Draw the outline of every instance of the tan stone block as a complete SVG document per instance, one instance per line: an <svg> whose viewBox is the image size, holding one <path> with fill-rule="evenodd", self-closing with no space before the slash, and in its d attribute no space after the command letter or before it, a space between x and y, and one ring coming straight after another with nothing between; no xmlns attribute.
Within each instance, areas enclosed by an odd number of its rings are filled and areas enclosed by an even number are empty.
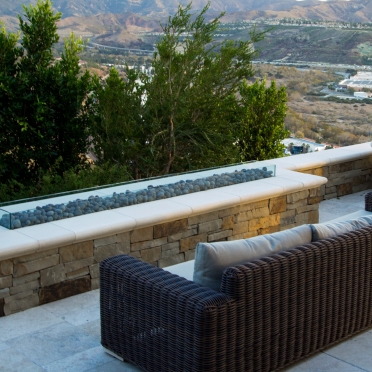
<svg viewBox="0 0 372 372"><path fill-rule="evenodd" d="M13 273L13 262L10 260L5 260L0 262L0 275L5 276L14 274Z"/></svg>
<svg viewBox="0 0 372 372"><path fill-rule="evenodd" d="M354 168L354 166L355 162L353 161L349 161L351 162L346 162L340 163L339 173L340 171L340 173L353 170Z"/></svg>
<svg viewBox="0 0 372 372"><path fill-rule="evenodd" d="M163 237L163 238L156 239L149 241L134 243L131 244L131 252L137 251L154 247L161 246L168 243L167 237Z"/></svg>
<svg viewBox="0 0 372 372"><path fill-rule="evenodd" d="M211 232L221 229L222 225L222 219L219 219L211 221L202 223L199 224L199 234Z"/></svg>
<svg viewBox="0 0 372 372"><path fill-rule="evenodd" d="M91 279L89 275L88 276L76 278L44 287L40 287L39 296L40 305L62 299L68 297L86 292L91 290Z"/></svg>
<svg viewBox="0 0 372 372"><path fill-rule="evenodd" d="M4 303L9 303L13 301L18 300L23 298L28 297L35 293L33 290L29 290L25 292L21 292L10 296L5 298L4 301Z"/></svg>
<svg viewBox="0 0 372 372"><path fill-rule="evenodd" d="M131 232L129 231L121 233L120 233L116 235L116 237L117 243L122 244L126 244L129 248L131 240Z"/></svg>
<svg viewBox="0 0 372 372"><path fill-rule="evenodd" d="M94 240L94 248L95 248L108 245L115 244L117 241L117 237L116 235L112 235L110 236L109 236L97 239Z"/></svg>
<svg viewBox="0 0 372 372"><path fill-rule="evenodd" d="M289 194L287 196L287 202L288 204L292 204L297 202L301 200L302 199L307 199L309 195L309 190L303 190L295 193Z"/></svg>
<svg viewBox="0 0 372 372"><path fill-rule="evenodd" d="M319 196L324 196L326 192L326 185L324 184L320 187Z"/></svg>
<svg viewBox="0 0 372 372"><path fill-rule="evenodd" d="M189 236L197 235L198 232L197 225L195 227L186 231L182 233L175 234L170 236L168 236L168 242L170 243L179 241L184 238L191 237Z"/></svg>
<svg viewBox="0 0 372 372"><path fill-rule="evenodd" d="M311 212L308 212L304 213L296 215L296 225L301 225L309 223L309 213Z"/></svg>
<svg viewBox="0 0 372 372"><path fill-rule="evenodd" d="M354 169L360 169L365 170L363 169L368 169L372 168L372 158L370 157L366 157L368 158L359 159L354 162Z"/></svg>
<svg viewBox="0 0 372 372"><path fill-rule="evenodd" d="M331 187L327 187L326 190L326 194L331 194L337 192L337 190L336 186L329 186Z"/></svg>
<svg viewBox="0 0 372 372"><path fill-rule="evenodd" d="M243 221L245 222L238 223L234 225L232 235L236 235L244 233L247 233L249 228L248 223L248 221Z"/></svg>
<svg viewBox="0 0 372 372"><path fill-rule="evenodd" d="M238 223L251 220L257 218L264 217L270 215L269 207L265 207L261 208L258 208L246 211L241 213L236 216L236 222Z"/></svg>
<svg viewBox="0 0 372 372"><path fill-rule="evenodd" d="M337 197L337 191L336 193L328 194L324 196L324 200L327 200L332 199Z"/></svg>
<svg viewBox="0 0 372 372"><path fill-rule="evenodd" d="M217 220L219 217L219 213L218 211L214 211L212 212L211 212L194 216L192 216L188 218L188 225L191 225L198 224L210 221Z"/></svg>
<svg viewBox="0 0 372 372"><path fill-rule="evenodd" d="M158 266L159 268L163 268L177 264L181 263L185 261L185 258L183 253L181 253L179 254L171 257L160 259L158 262Z"/></svg>
<svg viewBox="0 0 372 372"><path fill-rule="evenodd" d="M162 257L162 251L160 246L158 247L157 247L146 249L140 251L141 255L141 259L146 262L150 263L154 262L158 260Z"/></svg>
<svg viewBox="0 0 372 372"><path fill-rule="evenodd" d="M338 197L350 194L352 194L352 184L350 183L344 183L346 184L339 185L337 188L337 195Z"/></svg>
<svg viewBox="0 0 372 372"><path fill-rule="evenodd" d="M35 293L19 300L15 300L11 302L4 305L4 313L5 315L9 315L17 312L31 308L39 305L39 297L37 293Z"/></svg>
<svg viewBox="0 0 372 372"><path fill-rule="evenodd" d="M302 173L315 175L317 176L328 177L328 168L326 167L321 167L319 168L303 170L300 172Z"/></svg>
<svg viewBox="0 0 372 372"><path fill-rule="evenodd" d="M228 208L218 211L218 218L220 218L229 217L237 214L240 213L241 206L239 205L235 206L230 208Z"/></svg>
<svg viewBox="0 0 372 372"><path fill-rule="evenodd" d="M48 268L44 270L41 270L40 275L41 273L40 280L40 285L43 287L47 286L64 281L65 279L66 281L66 273L65 266L64 264L60 264L50 268Z"/></svg>
<svg viewBox="0 0 372 372"><path fill-rule="evenodd" d="M131 256L136 258L141 259L141 256L140 251L134 251L136 252L131 252L130 254Z"/></svg>
<svg viewBox="0 0 372 372"><path fill-rule="evenodd" d="M372 169L364 169L366 170L361 170L361 175L370 176L372 173Z"/></svg>
<svg viewBox="0 0 372 372"><path fill-rule="evenodd" d="M207 233L202 233L204 234L200 234L183 239L180 240L180 252L184 252L190 249L195 249L197 244L200 242L206 242L207 240Z"/></svg>
<svg viewBox="0 0 372 372"><path fill-rule="evenodd" d="M354 177L357 177L361 175L361 170L359 169L355 170L353 170L342 172L337 173L339 174L334 174L329 177L329 181L339 178L343 179L345 181L349 181L351 182Z"/></svg>
<svg viewBox="0 0 372 372"><path fill-rule="evenodd" d="M328 187L337 186L341 184L344 183L344 179L340 177L333 179L329 179L326 185L327 185L327 189Z"/></svg>
<svg viewBox="0 0 372 372"><path fill-rule="evenodd" d="M60 258L59 254L53 254L55 255L44 257L45 258L40 258L33 261L29 261L17 264L14 267L14 271L13 275L14 277L18 277L34 272L45 269L46 268L55 266L59 264L59 260Z"/></svg>
<svg viewBox="0 0 372 372"><path fill-rule="evenodd" d="M66 274L67 279L72 279L84 276L90 273L89 269L88 267L85 267L72 271Z"/></svg>
<svg viewBox="0 0 372 372"><path fill-rule="evenodd" d="M290 210L294 210L300 207L307 205L307 199L302 199L296 202L291 204L287 204L287 208L288 212Z"/></svg>
<svg viewBox="0 0 372 372"><path fill-rule="evenodd" d="M2 299L9 296L10 295L9 290L9 288L3 288L5 289L0 289L0 299Z"/></svg>
<svg viewBox="0 0 372 372"><path fill-rule="evenodd" d="M266 228L260 229L259 231L259 235L269 234L277 232L280 230L280 226L278 225L274 226L273 226Z"/></svg>
<svg viewBox="0 0 372 372"><path fill-rule="evenodd" d="M256 231L250 231L252 232L247 232L239 234L233 235L227 238L228 241L230 241L242 239L247 239L258 235L258 232Z"/></svg>
<svg viewBox="0 0 372 372"><path fill-rule="evenodd" d="M341 164L335 164L333 165L332 165L328 167L329 171L329 174L338 173L339 173L340 165Z"/></svg>
<svg viewBox="0 0 372 372"><path fill-rule="evenodd" d="M352 181L352 185L353 187L364 183L367 181L367 177L365 175L361 175L361 176L354 177Z"/></svg>
<svg viewBox="0 0 372 372"><path fill-rule="evenodd" d="M187 217L184 219L178 220L165 223L157 225L154 226L154 237L155 239L183 232L187 231L188 221Z"/></svg>
<svg viewBox="0 0 372 372"><path fill-rule="evenodd" d="M270 199L269 204L269 210L270 214L274 214L282 212L285 212L287 207L287 199L285 195L283 196L282 196Z"/></svg>
<svg viewBox="0 0 372 372"><path fill-rule="evenodd" d="M235 218L232 214L231 216L223 217L222 220L222 230L225 230L232 229L234 225L234 223Z"/></svg>
<svg viewBox="0 0 372 372"><path fill-rule="evenodd" d="M95 264L89 266L90 274L91 278L96 278L100 276L99 265L99 263Z"/></svg>
<svg viewBox="0 0 372 372"><path fill-rule="evenodd" d="M154 236L153 235L153 226L148 226L150 227L146 227L138 229L133 230L130 235L130 242L132 243L141 242L149 240L153 240Z"/></svg>
<svg viewBox="0 0 372 372"><path fill-rule="evenodd" d="M372 184L369 182L366 183L358 185L352 187L352 193L356 193L361 191L368 190L372 187Z"/></svg>
<svg viewBox="0 0 372 372"><path fill-rule="evenodd" d="M314 204L312 205L308 205L301 207L297 208L296 210L296 214L299 214L319 209L319 204Z"/></svg>
<svg viewBox="0 0 372 372"><path fill-rule="evenodd" d="M313 198L309 198L307 201L309 205L319 204L322 200L323 202L323 196L314 196Z"/></svg>
<svg viewBox="0 0 372 372"><path fill-rule="evenodd" d="M10 295L12 295L24 292L31 290L37 289L40 287L40 283L39 280L37 280L35 281L30 282L14 287L10 287L9 291Z"/></svg>
<svg viewBox="0 0 372 372"><path fill-rule="evenodd" d="M313 197L319 196L319 188L312 188L314 189L310 189L309 192L309 196L310 198Z"/></svg>
<svg viewBox="0 0 372 372"><path fill-rule="evenodd" d="M16 278L13 278L13 286L16 286L21 285L28 282L34 281L40 278L40 272L36 272Z"/></svg>
<svg viewBox="0 0 372 372"><path fill-rule="evenodd" d="M97 261L97 257L96 256L94 257L89 257L81 260L69 262L69 263L64 264L64 267L66 274L70 272L75 271L81 268L90 266L91 265L95 263L95 258ZM100 250L102 252L106 247L100 247L95 251Z"/></svg>
<svg viewBox="0 0 372 372"><path fill-rule="evenodd" d="M81 259L93 256L93 241L84 241L86 242L82 242L63 247L59 248L59 253L61 256L63 264L64 263Z"/></svg>
<svg viewBox="0 0 372 372"><path fill-rule="evenodd" d="M241 205L240 210L240 212L242 212L250 210L264 208L268 208L269 204L269 200L268 199L264 199L264 200L254 202Z"/></svg>
<svg viewBox="0 0 372 372"><path fill-rule="evenodd" d="M100 287L100 279L98 278L94 278L92 279L91 280L91 290L99 289Z"/></svg>
<svg viewBox="0 0 372 372"><path fill-rule="evenodd" d="M195 259L196 249L192 250L189 250L184 253L185 255L185 261L195 260L193 259Z"/></svg>
<svg viewBox="0 0 372 372"><path fill-rule="evenodd" d="M217 241L226 240L226 238L232 235L233 231L231 230L225 230L220 232L219 232L208 235L208 242L212 242Z"/></svg>
<svg viewBox="0 0 372 372"><path fill-rule="evenodd" d="M180 253L180 248L178 247L171 249L163 251L162 250L161 257L162 258L168 258L176 255Z"/></svg>
<svg viewBox="0 0 372 372"><path fill-rule="evenodd" d="M313 210L315 211L310 211L309 214L308 219L308 223L311 224L319 223L319 210Z"/></svg>
<svg viewBox="0 0 372 372"><path fill-rule="evenodd" d="M29 261L33 261L57 254L58 254L58 248L53 248L55 249L52 249L27 255L15 258L13 261L14 261L14 264L24 263Z"/></svg>
<svg viewBox="0 0 372 372"><path fill-rule="evenodd" d="M290 210L285 212L284 212L280 214L280 224L281 226L285 225L294 224L295 222L295 210Z"/></svg>
<svg viewBox="0 0 372 372"><path fill-rule="evenodd" d="M10 275L11 276L1 277L0 280L0 289L7 288L7 287L11 287L12 285L12 276Z"/></svg>
<svg viewBox="0 0 372 372"><path fill-rule="evenodd" d="M177 242L169 243L162 246L162 251L171 250L177 248L179 249L180 245L180 243L178 240Z"/></svg>
<svg viewBox="0 0 372 372"><path fill-rule="evenodd" d="M251 220L248 224L249 228L249 231L260 230L258 229L263 229L280 224L280 214L278 213L279 214L274 214L269 216Z"/></svg>

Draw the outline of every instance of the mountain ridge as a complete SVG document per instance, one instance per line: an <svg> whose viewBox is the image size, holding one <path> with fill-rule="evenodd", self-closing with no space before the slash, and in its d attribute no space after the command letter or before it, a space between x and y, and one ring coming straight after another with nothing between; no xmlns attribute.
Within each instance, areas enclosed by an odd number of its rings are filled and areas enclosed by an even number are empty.
<svg viewBox="0 0 372 372"><path fill-rule="evenodd" d="M210 5L210 10L214 12L219 12L226 11L227 13L246 12L256 11L260 15L262 11L272 16L273 15L286 14L291 17L298 17L349 21L358 22L368 22L372 21L372 2L369 0L355 0L351 1L329 0L320 2L317 0L306 0L302 1L290 0L232 0L228 1L218 0L211 0ZM179 3L185 5L189 3L189 0L110 0L54 0L53 5L54 9L61 12L63 18L73 17L84 17L110 13L117 14L131 12L144 16L153 17L160 17L174 14L177 9ZM19 14L23 14L22 3L26 0L14 0L0 3L0 17L8 16L15 17ZM194 0L192 4L194 9L200 9L207 4L207 0ZM37 0L27 0L31 4L36 4Z"/></svg>

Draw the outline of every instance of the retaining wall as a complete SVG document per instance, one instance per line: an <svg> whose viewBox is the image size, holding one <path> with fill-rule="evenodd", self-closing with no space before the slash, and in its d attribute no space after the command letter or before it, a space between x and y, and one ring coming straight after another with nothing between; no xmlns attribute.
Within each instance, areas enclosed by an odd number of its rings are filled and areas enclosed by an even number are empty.
<svg viewBox="0 0 372 372"><path fill-rule="evenodd" d="M317 223L319 216L319 204L322 200L337 197L371 188L372 148L367 144L273 160L267 163L277 164L277 177L177 197L88 215L15 230L0 229L0 316L7 315L29 308L94 289L99 288L99 262L108 257L123 253L132 255L160 267L164 267L194 258L196 244L201 241L235 240L286 229L306 223ZM173 182L168 177L166 183Z"/></svg>

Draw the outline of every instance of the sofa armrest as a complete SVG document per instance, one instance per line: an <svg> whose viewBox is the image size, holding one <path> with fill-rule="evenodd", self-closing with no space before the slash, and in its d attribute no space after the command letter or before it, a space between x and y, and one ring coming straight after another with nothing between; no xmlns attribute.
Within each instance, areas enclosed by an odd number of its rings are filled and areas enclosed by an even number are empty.
<svg viewBox="0 0 372 372"><path fill-rule="evenodd" d="M372 192L370 192L365 195L365 210L371 212L372 212Z"/></svg>
<svg viewBox="0 0 372 372"><path fill-rule="evenodd" d="M101 261L100 268L101 332L101 342L104 347L118 356L148 371L158 370L167 371L215 371L227 364L226 370L234 370L234 351L236 340L235 301L226 295L212 290L126 255L121 255Z"/></svg>

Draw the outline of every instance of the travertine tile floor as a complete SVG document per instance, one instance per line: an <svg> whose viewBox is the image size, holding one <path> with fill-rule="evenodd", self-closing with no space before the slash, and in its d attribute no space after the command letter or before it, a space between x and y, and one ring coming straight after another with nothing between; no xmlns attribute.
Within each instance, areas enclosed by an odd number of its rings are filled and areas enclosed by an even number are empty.
<svg viewBox="0 0 372 372"><path fill-rule="evenodd" d="M6 317L0 318L0 372L39 372L43 371L56 372L81 372L85 371L98 372L140 372L140 369L117 360L104 352L100 344L99 291L95 290L90 292L41 306ZM349 372L372 371L372 330L368 330L349 340L310 357L285 370L289 372ZM327 201L321 203L320 212L320 221L323 222L364 208L364 196L366 191L355 194Z"/></svg>

